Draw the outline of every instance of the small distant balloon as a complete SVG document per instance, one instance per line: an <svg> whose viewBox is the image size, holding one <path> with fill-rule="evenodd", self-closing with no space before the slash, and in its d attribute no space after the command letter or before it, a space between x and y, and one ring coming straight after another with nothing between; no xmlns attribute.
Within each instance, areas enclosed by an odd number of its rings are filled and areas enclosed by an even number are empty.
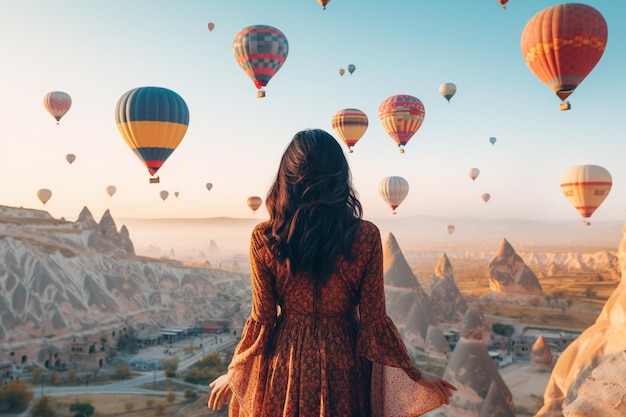
<svg viewBox="0 0 626 417"><path fill-rule="evenodd" d="M116 192L116 187L112 185L110 185L106 187L106 191L109 196L112 197Z"/></svg>
<svg viewBox="0 0 626 417"><path fill-rule="evenodd" d="M457 88L455 84L453 83L445 83L440 85L439 90L439 92L449 103L451 98L455 95Z"/></svg>
<svg viewBox="0 0 626 417"><path fill-rule="evenodd" d="M468 172L469 177L474 181L479 176L480 172L478 168L470 168Z"/></svg>
<svg viewBox="0 0 626 417"><path fill-rule="evenodd" d="M210 31L212 31L214 29L215 25L213 22L209 22L207 25L207 29Z"/></svg>
<svg viewBox="0 0 626 417"><path fill-rule="evenodd" d="M177 191L174 193L175 197L178 197L180 193Z"/></svg>
<svg viewBox="0 0 626 417"><path fill-rule="evenodd" d="M37 192L37 196L40 201L45 205L50 199L52 195L52 194L51 190L43 188L44 189L39 189Z"/></svg>
<svg viewBox="0 0 626 417"><path fill-rule="evenodd" d="M169 192L165 190L162 190L159 194L162 200L164 201L168 198L169 194Z"/></svg>
<svg viewBox="0 0 626 417"><path fill-rule="evenodd" d="M490 200L491 196L489 193L484 193L481 195L481 199L486 203Z"/></svg>
<svg viewBox="0 0 626 417"><path fill-rule="evenodd" d="M44 97L44 105L47 111L54 117L58 124L63 116L69 111L72 102L71 98L67 93L59 91L54 91L47 93Z"/></svg>
<svg viewBox="0 0 626 417"><path fill-rule="evenodd" d="M338 70L339 74L339 75L343 77L343 76L345 73L345 69L342 68Z"/></svg>
<svg viewBox="0 0 626 417"><path fill-rule="evenodd" d="M261 197L255 196L249 196L247 200L247 204L251 210L255 213L261 205L262 201Z"/></svg>
<svg viewBox="0 0 626 417"><path fill-rule="evenodd" d="M445 230L450 236L455 230L455 226L451 224L445 226Z"/></svg>
<svg viewBox="0 0 626 417"><path fill-rule="evenodd" d="M212 187L213 189L213 184L209 182L210 183L206 183L206 187L208 191L211 191Z"/></svg>
<svg viewBox="0 0 626 417"><path fill-rule="evenodd" d="M332 0L317 0L317 1L321 6L322 4L323 10L326 10L326 5Z"/></svg>
<svg viewBox="0 0 626 417"><path fill-rule="evenodd" d="M492 145L496 145L495 144L497 140L496 137L490 137L489 141Z"/></svg>
<svg viewBox="0 0 626 417"><path fill-rule="evenodd" d="M355 72L356 68L357 67L353 64L349 64L347 68L349 73L352 74Z"/></svg>
<svg viewBox="0 0 626 417"><path fill-rule="evenodd" d="M67 153L66 158L67 162L71 165L76 159L76 158L75 154L70 154L72 153L68 154Z"/></svg>

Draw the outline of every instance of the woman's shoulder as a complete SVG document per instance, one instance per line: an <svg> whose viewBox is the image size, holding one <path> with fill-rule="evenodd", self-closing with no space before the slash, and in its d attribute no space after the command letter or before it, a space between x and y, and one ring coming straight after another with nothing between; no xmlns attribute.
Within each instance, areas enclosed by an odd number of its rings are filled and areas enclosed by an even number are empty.
<svg viewBox="0 0 626 417"><path fill-rule="evenodd" d="M358 235L361 237L359 238L368 240L376 237L380 238L380 232L378 227L373 223L367 220L361 219L359 229Z"/></svg>

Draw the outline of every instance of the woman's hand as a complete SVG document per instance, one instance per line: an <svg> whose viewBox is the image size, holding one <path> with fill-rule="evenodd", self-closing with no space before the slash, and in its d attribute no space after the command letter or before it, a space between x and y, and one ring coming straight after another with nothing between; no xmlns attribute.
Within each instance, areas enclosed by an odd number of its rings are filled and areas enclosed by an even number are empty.
<svg viewBox="0 0 626 417"><path fill-rule="evenodd" d="M211 391L208 402L208 407L214 410L221 409L222 405L229 400L232 393L231 389L229 385L229 381L228 374L224 374L212 382L209 386L211 387Z"/></svg>
<svg viewBox="0 0 626 417"><path fill-rule="evenodd" d="M421 375L421 379L417 381L419 383L425 386L435 390L440 396L445 405L449 405L449 398L453 395L452 390L456 391L458 389L456 387L440 377L436 375L426 372L422 371Z"/></svg>

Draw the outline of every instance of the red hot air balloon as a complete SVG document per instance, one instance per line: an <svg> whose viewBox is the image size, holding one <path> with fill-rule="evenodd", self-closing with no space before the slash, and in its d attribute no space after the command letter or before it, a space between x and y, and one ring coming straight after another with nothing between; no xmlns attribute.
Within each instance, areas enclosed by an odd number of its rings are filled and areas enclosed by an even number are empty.
<svg viewBox="0 0 626 417"><path fill-rule="evenodd" d="M539 12L529 20L524 29L521 38L521 52L528 66L535 75L555 93L564 102L591 71L599 61L606 47L608 32L607 24L601 13L589 5L574 3L569 3L549 7ZM565 102L561 106L561 111L570 109L569 103Z"/></svg>
<svg viewBox="0 0 626 417"><path fill-rule="evenodd" d="M384 128L400 149L400 153L404 153L404 147L421 126L425 117L425 109L423 104L418 98L408 95L394 95L384 100L379 107L379 118Z"/></svg>
<svg viewBox="0 0 626 417"><path fill-rule="evenodd" d="M282 66L287 58L289 48L287 39L281 31L271 26L265 25L253 25L245 28L238 32L235 37L233 43L233 53L239 65L253 81L258 90L257 97L264 97L265 93L263 89Z"/></svg>
<svg viewBox="0 0 626 417"><path fill-rule="evenodd" d="M213 22L209 22L207 25L207 29L210 31L212 31L214 29L215 25Z"/></svg>

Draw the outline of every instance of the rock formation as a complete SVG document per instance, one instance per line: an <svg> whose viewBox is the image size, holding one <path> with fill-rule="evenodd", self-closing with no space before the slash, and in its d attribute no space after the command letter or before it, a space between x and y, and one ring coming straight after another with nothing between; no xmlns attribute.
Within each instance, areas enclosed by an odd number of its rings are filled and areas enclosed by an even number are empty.
<svg viewBox="0 0 626 417"><path fill-rule="evenodd" d="M530 355L530 361L533 366L544 369L552 369L553 365L553 356L551 351L543 336L544 335L540 335L535 342L532 347Z"/></svg>
<svg viewBox="0 0 626 417"><path fill-rule="evenodd" d="M536 276L533 272L525 263L506 239L503 239L497 251L488 266L490 288L493 292L502 293L509 295L541 295L543 291L539 282Z"/></svg>
<svg viewBox="0 0 626 417"><path fill-rule="evenodd" d="M383 244L383 266L387 312L394 322L400 327L404 326L408 320L410 310L416 303L420 304L419 310L428 311L432 311L432 307L425 291L424 291L405 258L393 234L389 233ZM417 326L424 331L422 333L425 338L427 327L431 322L429 319L426 327Z"/></svg>
<svg viewBox="0 0 626 417"><path fill-rule="evenodd" d="M595 323L588 328L573 342L566 349L559 357L555 365L544 394L544 404L535 417L561 417L563 413L563 408L575 400L580 386L598 365L610 356L626 350L626 281L624 277L626 273L626 235L619 245L619 257L622 277L621 281L605 304ZM621 231L626 234L626 227Z"/></svg>
<svg viewBox="0 0 626 417"><path fill-rule="evenodd" d="M562 410L565 417L622 417L626 416L626 386L624 383L624 377L626 374L626 351L620 351L620 352L608 357L597 367L592 371L591 376L587 378L579 388L576 399Z"/></svg>
<svg viewBox="0 0 626 417"><path fill-rule="evenodd" d="M449 344L440 328L430 325L428 328L424 345L424 351L430 358L437 359L445 360L450 349Z"/></svg>
<svg viewBox="0 0 626 417"><path fill-rule="evenodd" d="M501 387L495 381L491 381L488 392L480 411L479 417L515 417L515 413L511 409L506 397L506 393L502 391Z"/></svg>
<svg viewBox="0 0 626 417"><path fill-rule="evenodd" d="M429 299L432 305L433 311L439 322L460 322L468 308L467 303L457 286L454 280L453 271L451 264L445 252L439 260L436 266L429 293Z"/></svg>
<svg viewBox="0 0 626 417"><path fill-rule="evenodd" d="M475 308L469 308L465 316L462 331L462 336L452 354L442 377L458 388L445 409L446 415L451 416L461 415L471 417L479 417L491 387L494 383L497 392L492 392L493 405L505 403L514 416L515 411L512 394L497 369L488 352L484 339L484 322L481 312ZM497 396L501 396L504 400L499 400ZM491 408L484 412L492 412Z"/></svg>
<svg viewBox="0 0 626 417"><path fill-rule="evenodd" d="M42 350L65 349L74 337L95 338L107 337L110 342L124 329L141 322L159 326L191 326L198 320L235 314L238 308L233 306L250 298L250 285L249 274L221 271L198 266L186 266L178 261L134 257L128 231L124 226L117 232L114 220L107 211L98 225L87 208L83 209L76 222L58 220L43 211L0 206L0 361L15 361L19 364L37 360Z"/></svg>
<svg viewBox="0 0 626 417"><path fill-rule="evenodd" d="M417 299L409 311L405 328L404 337L407 344L412 347L423 346L426 338L429 326L436 325L437 323L435 317L432 313L432 310L423 306L419 299Z"/></svg>

